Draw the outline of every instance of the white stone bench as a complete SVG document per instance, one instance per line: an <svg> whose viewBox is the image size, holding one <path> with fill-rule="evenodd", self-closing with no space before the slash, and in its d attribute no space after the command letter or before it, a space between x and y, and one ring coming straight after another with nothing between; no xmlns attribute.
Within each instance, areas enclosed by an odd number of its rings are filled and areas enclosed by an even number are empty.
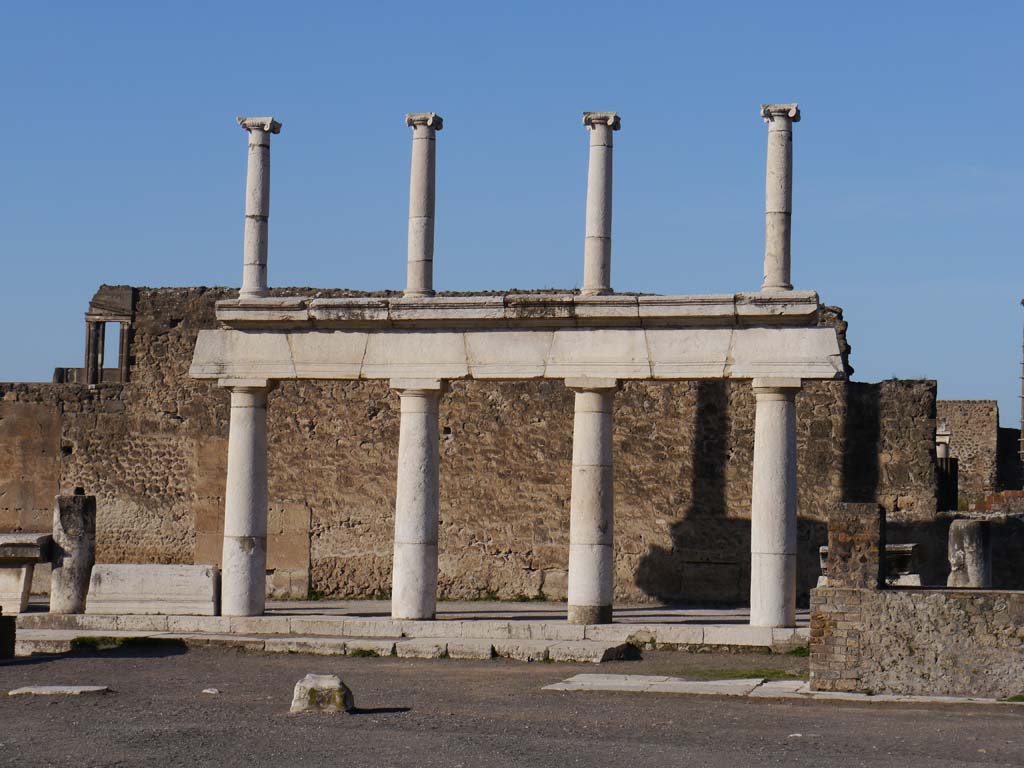
<svg viewBox="0 0 1024 768"><path fill-rule="evenodd" d="M0 611L7 616L24 612L27 608L35 564L49 562L52 538L49 533L0 533Z"/></svg>
<svg viewBox="0 0 1024 768"><path fill-rule="evenodd" d="M220 615L220 570L214 566L202 565L96 564L92 571L86 607L87 614L157 614L180 615Z"/></svg>

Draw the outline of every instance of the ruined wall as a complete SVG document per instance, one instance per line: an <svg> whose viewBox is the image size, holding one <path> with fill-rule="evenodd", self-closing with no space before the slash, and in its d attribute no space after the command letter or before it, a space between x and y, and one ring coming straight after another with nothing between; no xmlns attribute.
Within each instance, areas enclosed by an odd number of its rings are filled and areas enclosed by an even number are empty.
<svg viewBox="0 0 1024 768"><path fill-rule="evenodd" d="M53 461L40 460L32 474L43 490L26 490L25 471L16 477L0 463L0 488L14 488L29 501L10 506L46 510L35 522L47 529L53 493L82 485L98 497L98 561L218 563L220 557L229 396L208 382L188 379L187 371L198 329L214 326L214 302L235 292L220 288L138 290L130 383L90 389L73 385L0 385L0 392L24 423L44 419ZM749 381L627 382L615 399L616 572L618 599L746 600L749 588L749 516L754 407ZM565 597L573 398L560 382L455 381L441 403L441 510L439 591L443 597ZM269 397L270 570L273 593L363 597L385 595L389 589L398 433L398 399L383 382L282 382ZM935 382L894 380L877 384L809 383L797 398L800 592L805 595L818 576L817 547L825 543L825 511L837 500L878 500L894 515L924 522L935 515L934 435ZM20 456L34 451L0 433L3 448ZM7 513L2 527L16 530L23 519ZM822 321L844 325L838 312L828 311Z"/></svg>
<svg viewBox="0 0 1024 768"><path fill-rule="evenodd" d="M937 424L946 423L951 432L950 455L959 459L959 490L961 495L971 497L993 492L998 489L999 419L997 400L939 400L937 404Z"/></svg>

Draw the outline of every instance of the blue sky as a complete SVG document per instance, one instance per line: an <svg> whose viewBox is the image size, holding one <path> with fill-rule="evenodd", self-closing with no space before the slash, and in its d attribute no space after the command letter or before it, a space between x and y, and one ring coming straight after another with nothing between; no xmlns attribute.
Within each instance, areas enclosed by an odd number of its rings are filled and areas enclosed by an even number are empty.
<svg viewBox="0 0 1024 768"><path fill-rule="evenodd" d="M900 3L447 3L426 3L0 3L0 101L4 130L0 156L0 324L0 380L49 380L54 365L81 365L85 304L101 282L143 285L239 285L246 136L233 122L237 114L272 114L285 124L273 145L270 284L400 289L404 281L410 131L402 123L405 111L437 111L446 119L439 141L435 287L455 290L577 286L581 278L587 143L581 111L618 110L624 125L616 136L613 286L620 290L695 293L757 289L762 269L765 129L757 113L761 102L800 101L804 117L795 130L794 284L846 309L857 379L936 377L941 398L999 398L1003 424L1018 425L1024 263L1021 250L1023 3Z"/></svg>

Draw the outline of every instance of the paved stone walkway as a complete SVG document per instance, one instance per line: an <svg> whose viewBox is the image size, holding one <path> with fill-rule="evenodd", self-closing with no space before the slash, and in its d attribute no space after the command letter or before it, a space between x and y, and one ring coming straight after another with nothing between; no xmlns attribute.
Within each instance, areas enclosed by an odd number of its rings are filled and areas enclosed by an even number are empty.
<svg viewBox="0 0 1024 768"><path fill-rule="evenodd" d="M610 691L753 697L758 698L835 700L877 703L980 704L1023 705L1019 702L1006 702L991 698L965 697L912 696L813 691L805 680L767 680L763 678L752 678L696 681L664 676L617 674L578 674L561 682L545 686L543 690L558 691Z"/></svg>

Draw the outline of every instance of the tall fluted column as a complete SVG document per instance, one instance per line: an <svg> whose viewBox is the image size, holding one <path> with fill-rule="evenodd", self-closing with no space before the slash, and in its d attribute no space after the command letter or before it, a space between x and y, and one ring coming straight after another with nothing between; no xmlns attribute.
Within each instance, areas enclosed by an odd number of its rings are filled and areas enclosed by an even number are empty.
<svg viewBox="0 0 1024 768"><path fill-rule="evenodd" d="M270 135L279 133L282 125L271 117L237 117L237 123L248 132L248 157L246 187L245 225L243 255L243 276L239 298L259 298L267 295L268 222L270 202Z"/></svg>
<svg viewBox="0 0 1024 768"><path fill-rule="evenodd" d="M266 581L266 554L268 503L267 474L267 386L231 386L231 397L222 566L222 614L228 616L251 616L263 614L265 605Z"/></svg>
<svg viewBox="0 0 1024 768"><path fill-rule="evenodd" d="M756 626L781 627L795 627L796 589L797 492L795 397L800 387L800 379L754 379L753 386L756 402L751 523L751 561L750 624Z"/></svg>
<svg viewBox="0 0 1024 768"><path fill-rule="evenodd" d="M568 584L568 622L576 624L608 623L612 621L612 609L614 593L613 510L613 477L612 410L614 393L618 383L613 380L568 379L565 385L576 391L575 404L570 513L570 538Z"/></svg>
<svg viewBox="0 0 1024 768"><path fill-rule="evenodd" d="M770 104L761 106L761 114L768 126L767 170L766 177L766 229L763 291L791 290L791 228L793 167L792 124L799 121L801 116L798 104Z"/></svg>
<svg viewBox="0 0 1024 768"><path fill-rule="evenodd" d="M619 115L613 112L583 112L583 123L588 130L590 138L586 216L584 279L581 295L598 295L611 293L611 245L612 211L613 143L613 132L619 130L621 123Z"/></svg>
<svg viewBox="0 0 1024 768"><path fill-rule="evenodd" d="M406 115L406 124L413 129L408 236L407 284L404 295L408 297L434 296L433 281L434 225L435 213L436 132L443 128L443 118L435 113L415 113Z"/></svg>
<svg viewBox="0 0 1024 768"><path fill-rule="evenodd" d="M399 445L392 588L392 617L396 619L433 619L436 609L438 524L439 514L439 447L438 414L443 385L441 381L405 381L393 380L391 386L399 392L401 400L401 415Z"/></svg>

